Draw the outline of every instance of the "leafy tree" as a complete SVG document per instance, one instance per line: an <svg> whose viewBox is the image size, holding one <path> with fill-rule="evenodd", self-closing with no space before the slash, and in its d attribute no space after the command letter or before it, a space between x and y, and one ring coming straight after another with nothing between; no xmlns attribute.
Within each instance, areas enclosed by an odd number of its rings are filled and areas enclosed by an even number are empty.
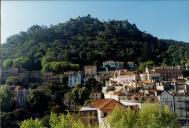
<svg viewBox="0 0 189 128"><path fill-rule="evenodd" d="M6 128L19 128L18 122L20 121L24 121L22 120L30 118L30 116L26 110L22 108L18 108L11 112L1 112L0 115L1 123L1 127Z"/></svg>
<svg viewBox="0 0 189 128"><path fill-rule="evenodd" d="M85 87L81 87L83 88L80 88L78 92L79 96L80 104L83 105L85 101L89 98L90 93L88 89Z"/></svg>
<svg viewBox="0 0 189 128"><path fill-rule="evenodd" d="M12 67L13 63L13 60L9 58L3 61L3 67L5 68Z"/></svg>
<svg viewBox="0 0 189 128"><path fill-rule="evenodd" d="M50 27L35 25L31 26L26 32L21 32L18 34L13 35L8 38L5 44L2 44L1 55L4 61L9 58L15 58L13 61L13 67L21 67L25 68L29 70L36 70L49 71L59 73L57 69L60 69L60 64L46 65L52 62L61 62L65 61L74 64L78 64L82 67L89 64L97 64L97 67L101 65L103 61L109 60L124 61L124 62L131 61L138 63L144 62L150 60L154 61L157 65L164 62L168 65L177 64L184 64L189 57L189 44L184 42L171 40L166 40L158 39L150 34L141 31L137 28L135 24L132 24L125 20L119 20L101 21L96 18L92 18L91 16L86 16L82 17L78 17L70 20L64 23L60 23L56 25L51 25ZM73 71L78 66L74 65L71 65ZM5 64L7 66L11 66L10 61ZM65 69L64 68L60 70L62 73Z"/></svg>
<svg viewBox="0 0 189 128"><path fill-rule="evenodd" d="M66 115L63 115L63 114L59 116L55 115L57 114L51 113L50 119L49 123L50 123L51 128L84 128L84 127L83 123L79 120L74 120L74 119L70 114Z"/></svg>
<svg viewBox="0 0 189 128"><path fill-rule="evenodd" d="M109 122L111 127L114 128L134 128L136 127L137 117L138 116L137 113L129 108L126 113L126 109L125 111L124 108L120 108L116 107L111 114L112 115L108 118L108 122Z"/></svg>
<svg viewBox="0 0 189 128"><path fill-rule="evenodd" d="M19 125L15 122L17 121L13 121L9 118L12 118L8 115L10 114L3 114L5 115L0 115L0 120L1 118L0 122L1 120L1 127L4 128L19 128Z"/></svg>
<svg viewBox="0 0 189 128"><path fill-rule="evenodd" d="M95 79L94 78L90 78L86 81L85 88L86 86L88 90L92 92L95 91L93 92L97 91L101 91L103 86L103 83L99 82Z"/></svg>
<svg viewBox="0 0 189 128"><path fill-rule="evenodd" d="M47 110L48 104L48 98L45 94L44 92L37 90L32 90L27 97L28 106L29 110L32 110L30 111L34 112L42 113Z"/></svg>
<svg viewBox="0 0 189 128"><path fill-rule="evenodd" d="M69 89L68 84L68 76L64 75L60 75L60 78L61 90L68 90Z"/></svg>
<svg viewBox="0 0 189 128"><path fill-rule="evenodd" d="M178 120L177 116L173 113L172 113L167 109L162 109L162 111L160 111L159 105L155 104L145 104L142 109L138 112L134 111L135 110L127 109L127 110L120 108L115 108L114 110L108 118L108 120L110 127L115 128L119 127L120 128L166 128L179 128L178 124Z"/></svg>
<svg viewBox="0 0 189 128"><path fill-rule="evenodd" d="M12 118L16 121L21 121L29 118L30 116L30 115L26 109L22 108L18 108L16 109L12 112L11 113Z"/></svg>
<svg viewBox="0 0 189 128"><path fill-rule="evenodd" d="M6 85L18 85L22 84L22 83L21 79L17 76L11 76L7 78L6 81Z"/></svg>
<svg viewBox="0 0 189 128"><path fill-rule="evenodd" d="M50 65L51 67L50 63L49 63L42 65L42 70L40 70L44 73L52 71L51 70Z"/></svg>
<svg viewBox="0 0 189 128"><path fill-rule="evenodd" d="M71 95L72 99L75 103L79 105L83 105L87 99L89 99L90 92L85 86L81 85L79 85L75 86L72 90Z"/></svg>
<svg viewBox="0 0 189 128"><path fill-rule="evenodd" d="M69 78L65 75L61 75L60 78L60 83L66 85L67 85L68 79Z"/></svg>
<svg viewBox="0 0 189 128"><path fill-rule="evenodd" d="M138 66L138 70L143 72L144 71L145 71L146 66L149 68L155 66L155 62L153 61L148 61L140 63L139 68Z"/></svg>
<svg viewBox="0 0 189 128"><path fill-rule="evenodd" d="M7 86L0 86L0 105L1 111L8 111L10 108L13 102L12 101L12 97L13 97L12 93Z"/></svg>
<svg viewBox="0 0 189 128"><path fill-rule="evenodd" d="M19 58L15 58L13 61L13 67L20 68L24 68L30 70L32 63L30 58L26 57L17 57Z"/></svg>
<svg viewBox="0 0 189 128"><path fill-rule="evenodd" d="M78 64L74 64L67 62L59 62L53 61L49 63L48 63L44 65L43 64L42 71L43 72L49 72L60 73L71 70L79 70L79 65Z"/></svg>
<svg viewBox="0 0 189 128"><path fill-rule="evenodd" d="M26 120L25 119L22 123L21 121L21 125L20 128L44 128L44 126L41 120L37 119L33 120L34 119L30 119Z"/></svg>
<svg viewBox="0 0 189 128"><path fill-rule="evenodd" d="M49 121L49 126L50 124L49 128L85 128L83 123L79 120L73 118L70 114L66 115L63 114L59 115L59 116L53 113L51 113ZM26 120L22 122L21 121L21 126L19 127L24 128L45 128L44 124L41 120L37 119L33 120L34 119L29 119L27 120Z"/></svg>
<svg viewBox="0 0 189 128"><path fill-rule="evenodd" d="M79 93L79 88L73 88L71 94L72 100L77 104L79 104L80 99L79 101L79 96L78 91Z"/></svg>
<svg viewBox="0 0 189 128"><path fill-rule="evenodd" d="M43 66L48 63L54 61L55 61L55 56L44 56L42 59L42 63L41 61L42 66Z"/></svg>

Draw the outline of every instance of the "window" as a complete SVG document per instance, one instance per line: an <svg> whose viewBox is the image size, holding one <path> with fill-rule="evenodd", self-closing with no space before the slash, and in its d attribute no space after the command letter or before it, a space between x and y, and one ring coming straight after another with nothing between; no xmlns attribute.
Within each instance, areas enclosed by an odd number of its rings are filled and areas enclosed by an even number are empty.
<svg viewBox="0 0 189 128"><path fill-rule="evenodd" d="M104 117L108 116L107 115L106 111L104 114Z"/></svg>
<svg viewBox="0 0 189 128"><path fill-rule="evenodd" d="M168 96L166 94L164 97L165 100L168 100Z"/></svg>

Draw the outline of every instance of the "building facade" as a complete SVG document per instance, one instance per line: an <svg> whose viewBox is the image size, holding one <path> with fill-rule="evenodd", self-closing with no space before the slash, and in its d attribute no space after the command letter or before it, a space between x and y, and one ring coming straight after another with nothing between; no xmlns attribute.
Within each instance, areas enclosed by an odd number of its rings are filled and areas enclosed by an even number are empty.
<svg viewBox="0 0 189 128"><path fill-rule="evenodd" d="M124 62L114 61L111 60L103 62L103 67L106 68L106 67L118 69L123 69L124 67Z"/></svg>
<svg viewBox="0 0 189 128"><path fill-rule="evenodd" d="M140 80L140 78L139 74L132 72L126 72L118 71L118 74L116 74L112 77L109 79L112 81L117 82L117 84L120 84L124 86L128 86L130 84L128 83L136 82Z"/></svg>
<svg viewBox="0 0 189 128"><path fill-rule="evenodd" d="M80 115L81 119L85 125L89 125L90 124L92 126L97 126L99 123L97 113L98 115L98 109L97 108L87 107L82 107L80 110Z"/></svg>
<svg viewBox="0 0 189 128"><path fill-rule="evenodd" d="M134 69L135 67L135 66L134 62L127 62L127 67L128 65L129 69Z"/></svg>
<svg viewBox="0 0 189 128"><path fill-rule="evenodd" d="M181 69L167 68L155 68L155 70L154 68L155 72L160 74L163 79L163 80L168 81L174 79L183 79L183 74Z"/></svg>
<svg viewBox="0 0 189 128"><path fill-rule="evenodd" d="M82 84L83 83L83 79L82 72L80 71L70 71L65 73L68 75L68 85L69 87L73 87L79 84Z"/></svg>
<svg viewBox="0 0 189 128"><path fill-rule="evenodd" d="M106 117L111 114L111 113L115 107L120 107L126 109L126 106L125 106L119 102L115 100L111 99L98 99L100 100L95 100L91 102L90 106L86 107L82 107L80 110L80 114L82 121L88 124L89 125L95 126L93 125L95 124L99 124L97 125L102 126L106 120ZM132 107L131 108L132 110Z"/></svg>
<svg viewBox="0 0 189 128"><path fill-rule="evenodd" d="M146 67L145 72L141 74L140 75L141 80L144 81L152 81L157 82L161 81L161 77L160 73L158 73L154 71L151 71L147 68L149 67Z"/></svg>
<svg viewBox="0 0 189 128"><path fill-rule="evenodd" d="M172 94L172 93L165 91L160 95L160 103L161 109L165 106L166 106L173 112L174 112L178 115L179 121L181 125L181 126L185 127L189 127L189 96L187 95Z"/></svg>
<svg viewBox="0 0 189 128"><path fill-rule="evenodd" d="M88 66L84 66L84 73L85 77L89 76L92 77L90 76L95 76L97 73L97 66L93 65L86 65Z"/></svg>
<svg viewBox="0 0 189 128"><path fill-rule="evenodd" d="M104 96L103 95L101 92L91 92L90 97L91 100L95 100L100 99Z"/></svg>

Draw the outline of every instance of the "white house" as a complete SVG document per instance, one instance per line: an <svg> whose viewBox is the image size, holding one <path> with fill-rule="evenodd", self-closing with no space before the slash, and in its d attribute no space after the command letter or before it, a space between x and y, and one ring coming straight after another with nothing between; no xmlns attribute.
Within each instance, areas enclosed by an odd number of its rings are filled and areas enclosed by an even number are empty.
<svg viewBox="0 0 189 128"><path fill-rule="evenodd" d="M113 99L117 101L126 100L127 100L127 96L126 93L120 91L116 92L112 91L108 91L110 92L104 93L104 98L107 99Z"/></svg>
<svg viewBox="0 0 189 128"><path fill-rule="evenodd" d="M120 100L121 103L126 106L138 106L140 110L142 107L143 103L135 100L130 99L132 100Z"/></svg>
<svg viewBox="0 0 189 128"><path fill-rule="evenodd" d="M134 84L136 83L134 82L138 82L140 79L139 74L132 72L118 71L118 73L117 74L113 74L115 75L109 79L112 81L117 82L117 84L120 84L124 86L130 86L128 85L134 86L138 86ZM131 83L133 84L130 84Z"/></svg>

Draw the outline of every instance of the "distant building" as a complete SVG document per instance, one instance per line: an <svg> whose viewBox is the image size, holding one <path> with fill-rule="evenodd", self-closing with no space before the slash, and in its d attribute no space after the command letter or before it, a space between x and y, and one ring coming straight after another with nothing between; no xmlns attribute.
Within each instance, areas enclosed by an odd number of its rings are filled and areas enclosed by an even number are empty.
<svg viewBox="0 0 189 128"><path fill-rule="evenodd" d="M115 107L120 107L126 109L128 108L119 102L115 100L111 99L98 99L100 100L95 100L92 102L91 102L90 106L86 107L82 107L80 110L80 115L82 120L85 124L94 126L96 124L100 124L98 125L103 126L104 122L106 122L106 117L111 114L111 113ZM139 109L135 106L128 106L132 109L138 110Z"/></svg>
<svg viewBox="0 0 189 128"><path fill-rule="evenodd" d="M143 103L135 100L122 100L120 101L123 105L128 106L138 106L139 109L141 109L143 105Z"/></svg>
<svg viewBox="0 0 189 128"><path fill-rule="evenodd" d="M96 126L100 125L99 124L98 113L98 108L88 107L82 107L79 112L80 112L81 119L85 125Z"/></svg>
<svg viewBox="0 0 189 128"><path fill-rule="evenodd" d="M52 73L45 73L44 76L44 82L49 85L52 85L60 83L60 79L59 75Z"/></svg>
<svg viewBox="0 0 189 128"><path fill-rule="evenodd" d="M152 81L142 81L142 88L145 89L151 89L155 88L155 83Z"/></svg>
<svg viewBox="0 0 189 128"><path fill-rule="evenodd" d="M148 69L148 67L146 67L145 72L141 74L140 75L141 80L144 81L152 81L157 82L161 81L161 74L154 71Z"/></svg>
<svg viewBox="0 0 189 128"><path fill-rule="evenodd" d="M84 75L87 76L95 76L97 73L97 66L93 65L86 65L88 66L84 66Z"/></svg>
<svg viewBox="0 0 189 128"><path fill-rule="evenodd" d="M181 69L176 69L169 67L166 67L162 68L155 68L154 70L155 72L160 74L163 79L164 80L168 81L174 79L183 79L183 73Z"/></svg>
<svg viewBox="0 0 189 128"><path fill-rule="evenodd" d="M16 107L18 107L23 106L21 107L25 106L26 101L27 97L28 93L29 95L29 90L21 86L14 86L12 91L13 93L13 98L16 103Z"/></svg>
<svg viewBox="0 0 189 128"><path fill-rule="evenodd" d="M127 99L130 100L132 100L140 102L146 102L155 103L159 102L159 100L157 96L152 95L148 95L148 96L144 94L147 93L143 90L138 91L140 92L129 92L128 95Z"/></svg>
<svg viewBox="0 0 189 128"><path fill-rule="evenodd" d="M109 68L122 69L124 68L124 62L114 61L111 60L103 62L103 67L105 68Z"/></svg>
<svg viewBox="0 0 189 128"><path fill-rule="evenodd" d="M90 97L91 101L92 100L102 99L103 95L101 92L91 92Z"/></svg>
<svg viewBox="0 0 189 128"><path fill-rule="evenodd" d="M127 62L127 67L128 65L129 69L134 69L135 67L135 66L134 62Z"/></svg>
<svg viewBox="0 0 189 128"><path fill-rule="evenodd" d="M68 86L71 87L75 86L79 84L82 84L83 83L83 79L82 72L80 71L68 71L70 72L65 72L66 75L68 75Z"/></svg>
<svg viewBox="0 0 189 128"><path fill-rule="evenodd" d="M180 124L185 127L189 127L189 95L183 95L175 93L171 93L171 92L164 91L160 96L160 105L162 109L165 106L167 106L171 111L176 113L178 116Z"/></svg>
<svg viewBox="0 0 189 128"><path fill-rule="evenodd" d="M107 99L113 99L120 102L122 100L127 100L127 96L126 93L125 93L121 91L116 92L112 91L108 91L110 92L104 93L104 98Z"/></svg>
<svg viewBox="0 0 189 128"><path fill-rule="evenodd" d="M156 83L155 88L156 86L156 90L160 91L164 91L165 90L165 86L164 83L160 82L158 83Z"/></svg>
<svg viewBox="0 0 189 128"><path fill-rule="evenodd" d="M131 72L125 71L118 71L118 72L114 74L114 76L110 78L111 81L118 82L116 83L124 86L126 86L130 84L128 83L136 82L140 80L140 77L138 73ZM131 87L133 85L134 86L138 86L133 83L132 85L131 83Z"/></svg>

